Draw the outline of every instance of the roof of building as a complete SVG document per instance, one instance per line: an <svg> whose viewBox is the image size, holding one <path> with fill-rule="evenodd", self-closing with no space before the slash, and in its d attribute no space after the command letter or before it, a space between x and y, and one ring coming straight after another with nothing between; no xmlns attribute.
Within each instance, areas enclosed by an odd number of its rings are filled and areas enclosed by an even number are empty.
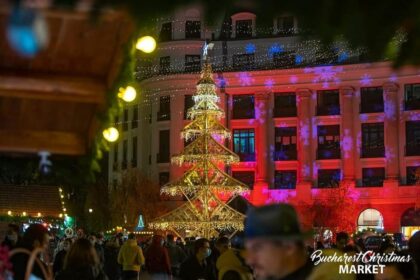
<svg viewBox="0 0 420 280"><path fill-rule="evenodd" d="M40 212L42 216L49 217L58 217L62 210L59 189L57 186L32 186L0 185L0 215L3 216L8 215L8 211L12 211L12 215L22 215L23 212L26 212L28 216L36 217Z"/></svg>

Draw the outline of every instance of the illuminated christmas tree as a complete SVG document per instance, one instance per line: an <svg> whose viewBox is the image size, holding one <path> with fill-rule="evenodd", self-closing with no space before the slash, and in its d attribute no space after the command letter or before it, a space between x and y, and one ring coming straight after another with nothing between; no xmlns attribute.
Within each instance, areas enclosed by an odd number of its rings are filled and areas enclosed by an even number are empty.
<svg viewBox="0 0 420 280"><path fill-rule="evenodd" d="M201 73L201 77L197 84L197 90L193 98L195 104L188 111L188 118L193 121L185 126L181 133L182 137L187 140L193 140L190 144L186 146L182 153L173 157L171 162L180 165L185 164L191 168L180 178L163 186L161 190L162 194L177 196L181 195L188 199L186 203L149 223L150 228L160 230L170 230L177 232L184 230L188 230L194 235L205 237L218 236L218 230L227 230L234 231L243 229L243 221L245 216L232 208L220 199L218 195L230 195L232 200L235 195L248 191L248 187L223 171L220 166L231 164L239 161L239 157L220 143L231 136L230 131L220 123L220 119L224 117L224 111L218 106L219 98L216 92L216 86L212 76L212 69L207 57L205 46L204 63Z"/></svg>

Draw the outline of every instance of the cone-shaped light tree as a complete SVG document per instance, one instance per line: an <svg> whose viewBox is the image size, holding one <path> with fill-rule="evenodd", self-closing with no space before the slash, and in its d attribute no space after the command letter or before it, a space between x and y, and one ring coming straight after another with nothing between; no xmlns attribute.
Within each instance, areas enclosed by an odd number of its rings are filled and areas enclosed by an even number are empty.
<svg viewBox="0 0 420 280"><path fill-rule="evenodd" d="M217 235L219 230L242 230L245 216L229 206L219 198L218 194L230 195L232 200L234 196L248 191L248 187L223 171L220 166L240 161L238 156L221 144L223 140L231 136L230 131L220 123L220 119L224 117L224 111L218 106L219 98L216 92L216 86L212 76L212 69L207 57L204 61L200 79L197 84L197 91L193 97L194 105L188 111L188 118L192 120L181 132L182 138L193 141L186 146L182 153L173 157L171 162L180 165L186 164L190 169L180 178L163 186L160 193L175 196L183 195L187 199L186 203L149 223L150 228L160 230L171 230L175 232L189 230L191 234L208 238Z"/></svg>

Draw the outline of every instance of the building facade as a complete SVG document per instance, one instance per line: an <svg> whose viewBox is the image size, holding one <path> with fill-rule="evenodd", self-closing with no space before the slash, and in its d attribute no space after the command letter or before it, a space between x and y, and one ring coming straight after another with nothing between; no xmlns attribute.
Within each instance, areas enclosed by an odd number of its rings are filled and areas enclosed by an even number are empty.
<svg viewBox="0 0 420 280"><path fill-rule="evenodd" d="M241 157L241 162L228 168L232 175L250 186L251 192L246 198L252 203L258 205L275 202L286 201L296 204L299 212L304 213L303 205L309 205L315 201L333 197L338 190L344 188L355 207L348 215L354 222L353 229L376 228L391 232L404 232L407 236L420 229L420 184L420 69L412 67L393 69L389 62L360 63L360 53L346 49L344 45L336 44L329 52L322 51L314 41L299 42L297 21L288 15L274 18L270 36L258 36L256 28L257 17L250 12L232 14L229 20L229 28L223 40L215 40L211 56L222 107L227 112L223 122L232 132L232 138L225 144ZM137 104L126 107L117 122L122 133L119 142L112 147L110 154L110 185L115 185L126 168L135 168L161 185L182 175L185 169L170 164L171 156L180 153L186 144L180 137L180 131L187 124L186 111L191 106L200 67L202 46L205 41L226 30L203 27L199 9L186 9L176 12L173 18L160 19L158 30L160 41L156 54L139 58L138 74L141 92Z"/></svg>

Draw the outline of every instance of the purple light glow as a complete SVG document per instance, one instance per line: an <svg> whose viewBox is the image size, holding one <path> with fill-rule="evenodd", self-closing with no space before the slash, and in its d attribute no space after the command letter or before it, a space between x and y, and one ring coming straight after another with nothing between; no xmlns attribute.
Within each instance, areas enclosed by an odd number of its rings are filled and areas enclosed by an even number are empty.
<svg viewBox="0 0 420 280"><path fill-rule="evenodd" d="M237 74L236 75L236 76L238 79L241 86L249 86L253 84L255 79L252 77L250 73L246 72L241 72Z"/></svg>
<svg viewBox="0 0 420 280"><path fill-rule="evenodd" d="M350 158L351 153L353 144L353 142L352 138L350 134L350 130L349 129L345 129L344 131L344 135L343 139L341 143L342 148L344 151L344 157L346 158Z"/></svg>
<svg viewBox="0 0 420 280"><path fill-rule="evenodd" d="M384 105L384 109L386 118L390 120L395 120L396 118L396 107L392 100L385 100Z"/></svg>
<svg viewBox="0 0 420 280"><path fill-rule="evenodd" d="M309 120L300 121L300 136L302 143L303 141L304 146L308 146L309 144L310 133L309 124L308 125Z"/></svg>
<svg viewBox="0 0 420 280"><path fill-rule="evenodd" d="M274 79L270 78L268 79L266 79L264 83L265 87L266 88L271 90L272 89L275 82Z"/></svg>
<svg viewBox="0 0 420 280"><path fill-rule="evenodd" d="M338 76L338 74L343 72L343 67L326 66L324 67L305 68L304 71L306 73L314 73L315 78L314 76L313 82L316 83L322 83L322 87L327 89L330 85L330 83L333 83L338 86L341 80Z"/></svg>
<svg viewBox="0 0 420 280"><path fill-rule="evenodd" d="M365 74L361 77L360 84L363 86L367 86L371 85L372 81L371 75L367 74Z"/></svg>
<svg viewBox="0 0 420 280"><path fill-rule="evenodd" d="M298 82L298 77L294 75L291 75L289 79L290 83L295 84Z"/></svg>

